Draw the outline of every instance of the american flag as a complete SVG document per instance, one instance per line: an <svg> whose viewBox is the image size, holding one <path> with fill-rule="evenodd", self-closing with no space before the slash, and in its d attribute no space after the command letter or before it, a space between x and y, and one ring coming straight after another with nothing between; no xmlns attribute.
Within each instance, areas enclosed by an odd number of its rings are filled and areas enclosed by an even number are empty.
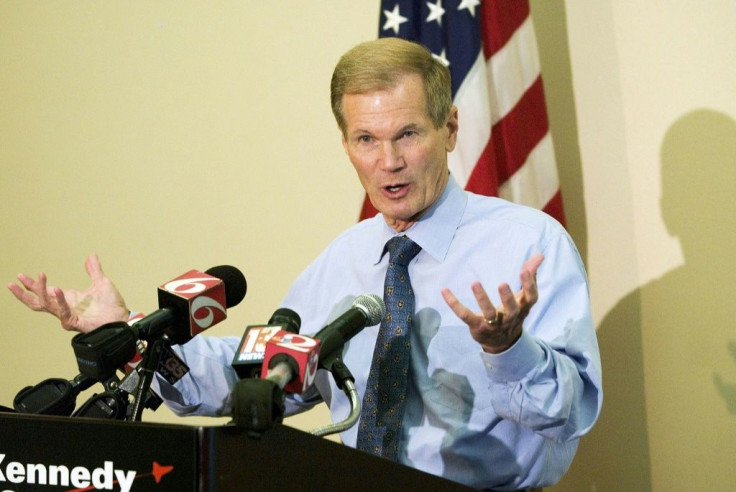
<svg viewBox="0 0 736 492"><path fill-rule="evenodd" d="M534 29L527 0L382 0L379 24L379 37L395 36L422 43L451 70L453 100L459 111L460 129L456 149L448 155L450 169L454 177L466 190L485 195L495 196L543 210L564 224L564 214L551 136L549 128ZM366 196L360 215L361 220L377 213Z"/></svg>

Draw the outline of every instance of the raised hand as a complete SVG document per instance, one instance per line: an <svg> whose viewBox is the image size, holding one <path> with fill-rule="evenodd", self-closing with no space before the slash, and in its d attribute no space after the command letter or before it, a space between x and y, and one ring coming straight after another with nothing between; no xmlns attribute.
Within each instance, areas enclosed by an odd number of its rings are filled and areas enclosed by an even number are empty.
<svg viewBox="0 0 736 492"><path fill-rule="evenodd" d="M513 345L521 335L523 322L531 308L538 298L536 275L537 270L544 258L542 254L536 254L526 261L520 274L522 289L514 294L507 283L500 284L498 289L502 304L501 308L494 306L480 282L474 282L471 287L480 309L480 313L475 312L462 304L448 288L442 290L443 298L459 318L468 325L472 336L482 347L488 353L501 353Z"/></svg>
<svg viewBox="0 0 736 492"><path fill-rule="evenodd" d="M88 332L106 323L128 319L129 313L124 300L111 280L105 276L97 255L93 253L88 256L85 262L85 268L92 282L91 286L84 291L48 286L46 275L41 272L36 280L24 274L18 274L17 279L24 288L15 283L9 283L8 288L18 300L34 311L47 312L58 318L65 330Z"/></svg>

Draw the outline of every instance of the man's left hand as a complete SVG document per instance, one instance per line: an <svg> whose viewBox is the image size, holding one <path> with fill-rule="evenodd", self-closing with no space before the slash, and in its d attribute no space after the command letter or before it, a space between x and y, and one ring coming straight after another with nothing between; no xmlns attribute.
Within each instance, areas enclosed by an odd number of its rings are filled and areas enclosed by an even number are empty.
<svg viewBox="0 0 736 492"><path fill-rule="evenodd" d="M494 306L480 282L474 282L471 287L481 311L477 313L462 304L448 287L442 290L443 298L459 318L469 326L471 335L482 347L484 351L491 353L500 353L511 347L521 336L523 321L538 298L536 275L537 270L544 258L542 254L535 254L525 262L520 274L522 288L518 293L513 293L508 283L501 284L498 288L502 306L498 307Z"/></svg>

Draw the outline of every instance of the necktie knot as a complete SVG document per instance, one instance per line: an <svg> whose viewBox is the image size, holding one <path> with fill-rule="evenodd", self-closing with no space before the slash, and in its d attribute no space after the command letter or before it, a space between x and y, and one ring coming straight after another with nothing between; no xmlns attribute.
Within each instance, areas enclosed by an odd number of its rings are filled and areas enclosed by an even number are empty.
<svg viewBox="0 0 736 492"><path fill-rule="evenodd" d="M422 248L418 245L407 236L395 236L386 243L386 248L389 253L389 261L398 265L406 267L413 258L418 254L421 249Z"/></svg>

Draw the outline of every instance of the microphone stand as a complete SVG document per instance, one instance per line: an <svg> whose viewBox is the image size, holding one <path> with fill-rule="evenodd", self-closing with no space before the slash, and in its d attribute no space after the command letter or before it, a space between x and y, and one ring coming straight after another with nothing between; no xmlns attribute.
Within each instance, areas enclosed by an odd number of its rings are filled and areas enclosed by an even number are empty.
<svg viewBox="0 0 736 492"><path fill-rule="evenodd" d="M354 378L348 368L343 362L341 356L337 356L327 362L320 361L320 365L322 365L331 372L338 387L343 390L349 400L351 409L347 418L340 422L323 426L310 431L310 434L320 437L342 432L350 428L356 424L360 416L361 404L357 391L354 384Z"/></svg>
<svg viewBox="0 0 736 492"><path fill-rule="evenodd" d="M149 390L164 347L167 341L165 336L160 336L149 342L148 346L143 354L143 358L140 364L139 372L140 378L135 395L133 407L128 420L135 421L140 421L144 407L145 400Z"/></svg>

